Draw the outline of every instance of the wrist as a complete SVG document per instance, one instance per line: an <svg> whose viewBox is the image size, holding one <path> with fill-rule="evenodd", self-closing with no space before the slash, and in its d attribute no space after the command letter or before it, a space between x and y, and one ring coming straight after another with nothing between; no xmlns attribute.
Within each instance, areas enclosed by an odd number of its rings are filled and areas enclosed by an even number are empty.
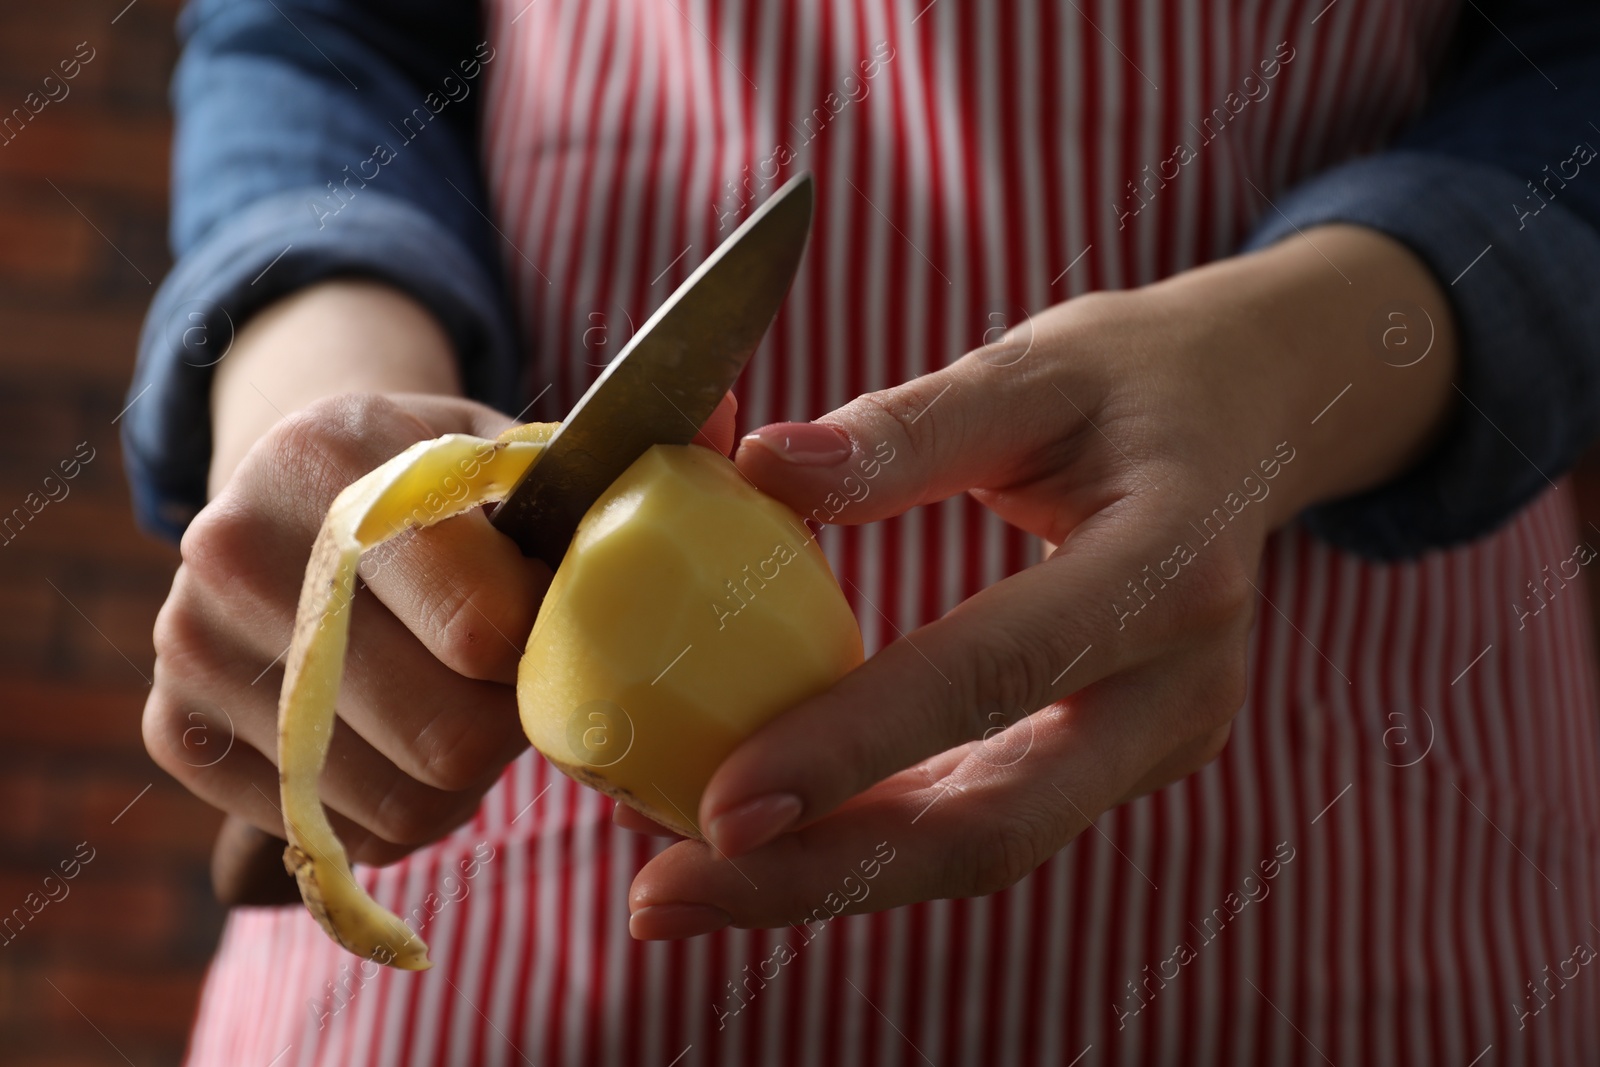
<svg viewBox="0 0 1600 1067"><path fill-rule="evenodd" d="M1358 493L1394 479L1423 459L1438 442L1455 407L1458 354L1454 318L1442 285L1406 247L1379 232L1355 226L1332 225L1314 228L1268 248L1187 272L1165 283L1179 299L1202 301L1221 328L1219 360L1246 360L1242 377L1260 426L1257 451L1286 443L1295 453L1265 512L1273 529L1313 504Z"/></svg>
<svg viewBox="0 0 1600 1067"><path fill-rule="evenodd" d="M217 366L211 392L213 453L208 476L208 497L215 494L256 441L279 420L323 398L350 392L414 392L460 396L461 384L450 341L435 317L422 305L399 290L378 282L337 278L288 295L253 315L241 328L231 350Z"/></svg>

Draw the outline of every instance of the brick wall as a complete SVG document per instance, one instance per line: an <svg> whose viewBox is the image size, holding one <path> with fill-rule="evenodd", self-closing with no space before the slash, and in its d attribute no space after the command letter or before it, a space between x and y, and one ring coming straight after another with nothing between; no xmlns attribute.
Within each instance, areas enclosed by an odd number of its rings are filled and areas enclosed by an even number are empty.
<svg viewBox="0 0 1600 1067"><path fill-rule="evenodd" d="M86 442L94 457L24 528L0 528L0 916L44 905L25 926L0 924L0 1061L12 1065L175 1064L180 1058L206 961L220 929L221 910L211 902L205 864L218 818L158 770L143 753L138 722L152 667L151 625L176 563L176 552L137 534L130 517L115 427L143 309L168 266L164 235L169 126L165 90L175 53L172 26L177 0L60 0L0 6L0 115L9 115L33 91L50 100L28 123L0 129L0 515L26 502ZM62 61L79 61L76 78L60 81ZM65 862L76 878L43 882Z"/></svg>
<svg viewBox="0 0 1600 1067"><path fill-rule="evenodd" d="M80 68L65 98L51 103L0 147L0 515L17 506L86 441L95 456L69 484L71 494L48 505L0 548L0 919L32 898L46 901L44 877L65 864L76 873L24 928L0 933L0 1059L15 1067L177 1063L221 914L209 896L205 862L219 818L165 777L142 753L138 722L153 658L148 634L176 562L176 552L137 534L129 515L114 421L119 412L142 310L168 265L163 236L168 124L164 90L175 52L171 29L175 0L57 0L0 6L0 114L7 114L87 41L95 57ZM1587 516L1600 522L1600 464L1593 456L1580 480Z"/></svg>

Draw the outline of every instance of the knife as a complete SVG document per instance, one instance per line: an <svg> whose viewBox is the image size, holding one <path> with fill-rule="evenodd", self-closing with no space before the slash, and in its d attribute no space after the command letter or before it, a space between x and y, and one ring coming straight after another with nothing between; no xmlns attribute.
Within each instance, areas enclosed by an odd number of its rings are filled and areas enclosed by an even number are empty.
<svg viewBox="0 0 1600 1067"><path fill-rule="evenodd" d="M813 181L807 172L788 181L732 233L675 291L628 342L574 406L541 455L490 517L493 524L517 542L525 554L557 568L584 514L619 475L654 444L689 444L733 385L773 321L791 285L807 242L813 205Z"/></svg>
<svg viewBox="0 0 1600 1067"><path fill-rule="evenodd" d="M782 186L706 259L625 345L569 413L541 456L490 517L495 526L518 542L524 553L557 568L583 514L616 478L654 444L689 444L737 379L773 321L789 289L807 243L814 196L810 174L802 173ZM212 879L215 896L226 906L300 903L298 885L282 866L283 841L229 815L213 848Z"/></svg>

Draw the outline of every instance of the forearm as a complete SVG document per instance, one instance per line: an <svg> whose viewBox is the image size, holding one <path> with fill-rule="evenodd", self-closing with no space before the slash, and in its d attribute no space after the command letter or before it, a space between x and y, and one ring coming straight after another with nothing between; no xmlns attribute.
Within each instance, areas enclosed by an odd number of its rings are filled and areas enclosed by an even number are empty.
<svg viewBox="0 0 1600 1067"><path fill-rule="evenodd" d="M1352 494L1325 499L1300 517L1311 533L1341 549L1371 558L1400 559L1487 535L1550 486L1592 442L1600 415L1600 306L1592 298L1600 264L1600 187L1587 177L1596 139L1589 122L1600 101L1600 10L1591 0L1550 0L1535 5L1486 0L1480 10L1464 14L1457 32L1455 75L1440 84L1423 116L1386 151L1311 176L1292 189L1276 192L1245 247L1261 249L1332 224L1357 225L1390 236L1412 251L1432 274L1455 314L1457 413L1432 449L1393 478ZM1359 382L1318 426L1332 419L1360 389Z"/></svg>
<svg viewBox="0 0 1600 1067"><path fill-rule="evenodd" d="M1236 433L1265 457L1278 442L1287 442L1296 454L1275 487L1265 512L1275 528L1315 502L1352 495L1390 480L1416 464L1438 440L1456 405L1454 382L1458 361L1456 329L1448 300L1433 274L1404 246L1376 231L1354 226L1320 226L1258 252L1238 256L1180 274L1153 288L1179 314L1193 316L1247 368L1238 379L1256 394L1250 408L1258 413L1257 427L1216 427L1218 433Z"/></svg>
<svg viewBox="0 0 1600 1067"><path fill-rule="evenodd" d="M253 444L277 421L321 398L348 392L408 392L461 395L461 383L447 335L433 315L406 294L378 283L343 278L319 284L293 294L262 310L245 324L227 355L217 366L211 393L213 451L208 476L208 496L215 495Z"/></svg>
<svg viewBox="0 0 1600 1067"><path fill-rule="evenodd" d="M379 4L374 0L192 0L179 24L186 42L174 85L177 108L172 236L178 261L159 289L145 322L121 431L136 513L145 527L176 539L204 503L218 465L231 468L274 411L249 388L244 391L261 409L235 427L212 427L212 387L219 352L233 345L227 362L259 368L252 376L280 408L285 402L266 388L259 341L235 338L235 329L259 335L258 314L310 286L343 276L378 280L425 306L448 337L463 392L502 409L516 405L521 357L498 266L498 239L487 219L476 155L476 114L493 50L483 38L476 5L454 6L415 0ZM286 389L332 386L323 376L351 367L350 350L318 340L314 334L292 346L327 355L270 375Z"/></svg>

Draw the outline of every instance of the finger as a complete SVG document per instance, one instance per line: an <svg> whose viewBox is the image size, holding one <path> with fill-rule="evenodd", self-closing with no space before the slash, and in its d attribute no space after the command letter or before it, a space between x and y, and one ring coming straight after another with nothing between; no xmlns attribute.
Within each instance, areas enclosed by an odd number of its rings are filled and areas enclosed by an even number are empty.
<svg viewBox="0 0 1600 1067"><path fill-rule="evenodd" d="M736 396L731 391L726 394L713 413L691 442L711 449L723 455L729 455L733 449L738 406Z"/></svg>
<svg viewBox="0 0 1600 1067"><path fill-rule="evenodd" d="M614 805L612 819L613 823L620 828L646 835L672 837L681 839L682 835L660 824L625 804L619 802Z"/></svg>
<svg viewBox="0 0 1600 1067"><path fill-rule="evenodd" d="M433 657L413 633L379 603L357 593L338 716L360 738L407 777L441 792L480 791L492 783L506 766L529 746L522 729L514 686L464 678Z"/></svg>
<svg viewBox="0 0 1600 1067"><path fill-rule="evenodd" d="M553 573L544 562L523 556L516 543L495 529L480 509L427 528L414 531L368 554L360 570L364 583L436 660L464 678L513 685L518 665Z"/></svg>
<svg viewBox="0 0 1600 1067"><path fill-rule="evenodd" d="M1057 393L1059 368L1048 381L1043 374L1051 366L1040 358L1010 366L994 366L990 350L979 350L940 370L886 390L863 395L813 423L780 423L761 428L742 438L735 460L752 482L802 515L822 521L854 524L875 521L973 489L997 490L1031 481L1061 467L1074 448L1074 433L1088 424L1079 411L1091 411L1096 403L1087 386L1067 385L1077 393L1076 408Z"/></svg>
<svg viewBox="0 0 1600 1067"><path fill-rule="evenodd" d="M349 484L410 445L445 432L487 431L504 418L480 406L434 398L401 398L415 410L383 397L353 396L318 404L283 421L253 450L223 493L198 516L183 540L184 556L221 586L232 583L266 603L282 600L285 590L298 590L311 544L335 495ZM523 557L513 542L495 530L479 511L405 535L369 554L360 571L370 588L436 658L464 677L514 683L519 659L551 573L543 563ZM448 500L452 487L442 485L434 500ZM436 422L426 422L416 411L430 412Z"/></svg>
<svg viewBox="0 0 1600 1067"><path fill-rule="evenodd" d="M158 763L208 801L227 799L248 784L249 792L232 800L246 804L238 813L271 832L281 833L280 796L275 760L275 728L272 719L243 710L245 697L235 696L220 703L177 700L173 709L146 716L148 742L151 732L166 734L161 755L151 750ZM336 729L327 763L319 779L319 792L331 817L338 815L342 838L358 846L369 838L409 851L439 839L474 815L488 786L457 792L437 791L405 775L350 730ZM182 738L201 729L220 743L201 752ZM226 777L242 768L249 772L243 782L228 782Z"/></svg>
<svg viewBox="0 0 1600 1067"><path fill-rule="evenodd" d="M236 738L224 758L212 763L208 752L202 762L192 747L175 741L172 732L162 729L163 715L145 714L145 744L155 762L207 804L246 821L264 832L282 838L285 834L278 798L278 777L275 765L257 749ZM413 852L416 846L388 842L331 807L328 819L354 861L375 865L390 864ZM184 717L185 729L192 729L196 720ZM211 722L209 729L222 730L223 723Z"/></svg>
<svg viewBox="0 0 1600 1067"><path fill-rule="evenodd" d="M654 858L638 873L630 897L630 934L640 940L676 939L710 931L695 918L727 916L720 925L762 929L799 923L809 938L831 917L879 911L921 901L982 895L1001 890L1048 856L1027 837L1035 828L1015 818L1006 822L988 816L1004 800L989 788L943 793L938 786L877 797L731 861L722 859L708 843L680 842ZM1085 823L1057 797L1055 807L1029 813L1063 841Z"/></svg>
<svg viewBox="0 0 1600 1067"><path fill-rule="evenodd" d="M1115 615L1128 591L1116 588L1123 575L1140 574L1136 561L1158 557L1141 531L1150 523L1127 516L1091 520L1061 554L980 592L937 621L889 645L826 692L772 720L733 752L716 771L702 798L700 817L709 839L730 856L745 852L788 828L819 818L862 790L921 759L979 737L999 722L1009 722L1131 666L1169 654L1195 633L1208 633L1220 648L1248 622L1249 584L1236 574L1242 569L1219 549L1190 562L1180 580L1167 583L1133 630ZM1243 679L1241 656L1218 654L1215 671Z"/></svg>
<svg viewBox="0 0 1600 1067"><path fill-rule="evenodd" d="M528 744L520 725L514 687L464 678L431 655L405 626L369 593L358 591L352 607L352 622L338 712L348 729L335 731L329 764L336 765L349 731L383 758L379 765L363 752L360 760L383 774L369 785L403 793L389 768L439 793L483 790ZM282 677L281 660L292 631L294 605L223 590L185 563L174 577L173 592L158 618L158 647L164 652L168 670L183 673L182 689L257 710L248 720L264 732L251 735L262 751L275 753L276 702ZM356 803L354 795L325 793L327 801L337 806ZM345 806L345 813L357 817L363 809Z"/></svg>
<svg viewBox="0 0 1600 1067"><path fill-rule="evenodd" d="M439 524L410 532L363 556L361 578L438 660L465 677L514 685L521 655L552 573L543 562L524 557L513 541L494 528L483 511L475 510ZM491 439L516 423L500 413L480 405L464 405L450 398L418 396L409 399L434 435L457 431Z"/></svg>
<svg viewBox="0 0 1600 1067"><path fill-rule="evenodd" d="M167 607L158 620L159 647L154 689L144 717L147 742L164 750L163 766L188 784L187 774L225 764L251 749L272 763L277 749L276 706L282 668L270 668L253 683L235 666L252 658L239 653L216 627L205 625L196 612ZM504 762L477 766L475 778L449 790L427 784L401 768L345 723L336 726L318 788L326 806L386 841L415 847L437 839L471 816ZM361 686L340 701L357 721L372 721L382 716L366 705ZM267 795L276 805L279 790L275 772ZM503 691L508 704L512 703L509 688L491 687ZM413 659L427 661L419 646ZM515 722L514 710L505 715Z"/></svg>
<svg viewBox="0 0 1600 1067"><path fill-rule="evenodd" d="M640 869L630 893L630 932L639 940L670 939L701 933L717 913L726 916L728 925L754 929L801 923L807 936L814 936L820 924L837 915L865 913L921 901L982 895L1004 889L1042 862L1087 824L1088 818L1039 776L1036 769L996 768L985 761L981 743L973 743L886 780L831 815L745 855L729 860L708 843L684 842L665 850ZM1036 763L1044 757L1037 749L1027 757ZM1080 799L1078 807L1090 811L1093 803Z"/></svg>
<svg viewBox="0 0 1600 1067"><path fill-rule="evenodd" d="M822 922L833 915L862 913L929 900L985 895L1010 887L1056 853L1126 794L1126 785L1149 760L1151 738L1160 738L1171 725L1169 710L1191 695L1190 670L1138 668L1039 712L998 735L954 749L883 781L830 815L730 861L709 844L686 842L664 851L641 870L630 893L634 936L647 939L687 936L686 918L720 912L739 928ZM1167 767L1176 777L1196 771L1216 753L1180 743Z"/></svg>

